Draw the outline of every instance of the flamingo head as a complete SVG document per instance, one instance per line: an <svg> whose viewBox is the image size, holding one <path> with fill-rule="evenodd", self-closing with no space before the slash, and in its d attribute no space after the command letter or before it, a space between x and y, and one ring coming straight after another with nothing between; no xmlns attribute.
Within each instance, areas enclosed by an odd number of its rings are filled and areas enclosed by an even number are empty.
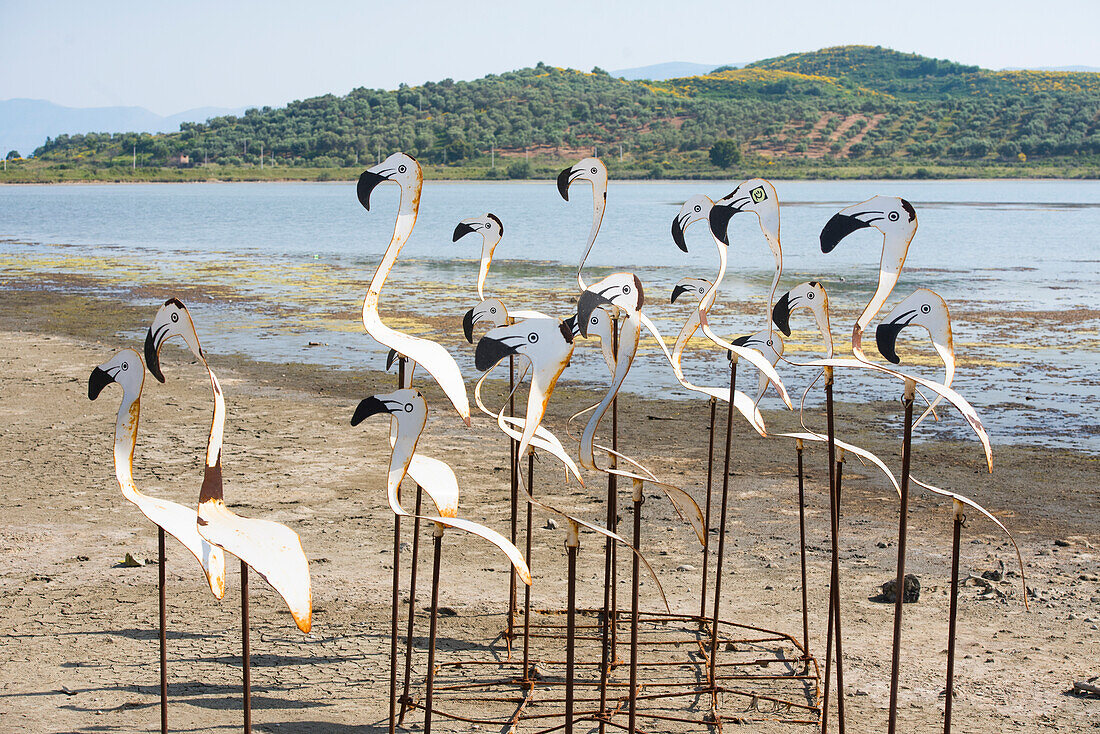
<svg viewBox="0 0 1100 734"><path fill-rule="evenodd" d="M644 292L640 279L631 272L614 273L591 285L583 292L578 300L577 315L577 324L582 336L588 337L588 328L592 314L597 308L618 307L633 313L640 311L644 303Z"/></svg>
<svg viewBox="0 0 1100 734"><path fill-rule="evenodd" d="M690 277L684 277L679 280L672 291L670 302L674 304L681 295L686 294L698 294L700 299L709 291L712 286L711 281L702 278Z"/></svg>
<svg viewBox="0 0 1100 734"><path fill-rule="evenodd" d="M475 352L475 366L480 371L487 371L503 359L511 355L525 356L530 360L534 372L540 373L547 367L564 369L573 352L573 332L570 324L547 316L520 320L512 324L494 328L479 340Z"/></svg>
<svg viewBox="0 0 1100 734"><path fill-rule="evenodd" d="M202 351L194 324L187 308L181 301L175 298L169 298L157 312L147 333L144 345L145 358L150 372L162 384L165 380L160 366L159 357L160 348L167 339L174 337L181 337L194 356L200 360L205 361L205 356Z"/></svg>
<svg viewBox="0 0 1100 734"><path fill-rule="evenodd" d="M783 294L773 307L772 315L773 323L784 335L789 337L792 333L789 323L791 313L798 308L808 308L813 312L818 323L826 325L826 332L829 321L829 309L827 292L818 281L809 281L798 285Z"/></svg>
<svg viewBox="0 0 1100 734"><path fill-rule="evenodd" d="M364 399L357 405L350 423L354 427L370 416L382 413L389 414L396 422L399 435L418 434L423 428L426 421L427 411L426 401L418 390L411 388L403 388L390 393L375 395Z"/></svg>
<svg viewBox="0 0 1100 734"><path fill-rule="evenodd" d="M767 180L760 178L753 178L740 183L731 193L715 202L709 214L711 229L715 237L724 244L729 245L728 228L729 222L736 213L749 212L756 214L762 232L776 257L780 259L780 219L778 198L773 185Z"/></svg>
<svg viewBox="0 0 1100 734"><path fill-rule="evenodd" d="M132 402L141 392L144 379L144 366L139 355L135 350L127 348L122 350L107 361L93 369L88 382L88 396L90 400L96 400L103 389L111 383L117 383L123 388L124 400Z"/></svg>
<svg viewBox="0 0 1100 734"><path fill-rule="evenodd" d="M357 186L357 197L363 207L369 211L371 193L380 183L388 181L399 184L403 190L415 190L422 181L422 170L416 159L402 152L392 154L379 164L366 170L361 174Z"/></svg>
<svg viewBox="0 0 1100 734"><path fill-rule="evenodd" d="M736 346L754 349L760 352L774 366L781 357L784 351L784 343L779 334L765 329L746 336L739 337L730 342ZM754 398L754 404L758 403L766 391L770 381L764 374L760 372L757 392Z"/></svg>
<svg viewBox="0 0 1100 734"><path fill-rule="evenodd" d="M683 252L688 252L684 234L688 227L697 222L707 220L714 205L713 201L708 196L700 194L691 197L683 204L673 220L671 231L674 242Z"/></svg>
<svg viewBox="0 0 1100 734"><path fill-rule="evenodd" d="M876 330L876 340L879 351L891 363L900 364L900 359L896 351L896 341L901 331L908 326L921 326L927 330L934 344L946 363L949 359L943 355L948 354L953 363L953 345L949 313L947 305L943 298L931 290L921 288L916 290L893 308Z"/></svg>
<svg viewBox="0 0 1100 734"><path fill-rule="evenodd" d="M456 242L467 234L478 232L482 235L484 247L491 250L502 239L504 228L502 222L497 216L491 213L487 213L483 216L469 218L463 220L457 224L453 232L452 241Z"/></svg>
<svg viewBox="0 0 1100 734"><path fill-rule="evenodd" d="M827 223L820 234L820 245L823 253L829 253L849 234L863 228L872 227L884 234L884 246L897 245L907 248L917 228L917 219L914 207L906 199L879 195L868 200L848 207L835 214Z"/></svg>
<svg viewBox="0 0 1100 734"><path fill-rule="evenodd" d="M463 332L468 342L473 345L473 328L475 324L485 321L495 327L502 326L508 323L508 312L502 301L495 298L490 298L482 301L474 307L467 311L463 318Z"/></svg>
<svg viewBox="0 0 1100 734"><path fill-rule="evenodd" d="M593 157L589 157L581 160L576 164L561 171L557 178L557 188L560 195L565 201L569 201L569 188L575 181L584 180L592 184L594 192L602 192L605 199L606 197L608 174L607 169L600 159Z"/></svg>

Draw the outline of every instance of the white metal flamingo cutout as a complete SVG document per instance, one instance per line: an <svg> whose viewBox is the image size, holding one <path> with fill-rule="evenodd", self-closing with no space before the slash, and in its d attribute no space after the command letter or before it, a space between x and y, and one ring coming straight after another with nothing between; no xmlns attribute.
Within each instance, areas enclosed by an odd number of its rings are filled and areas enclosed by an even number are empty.
<svg viewBox="0 0 1100 734"><path fill-rule="evenodd" d="M489 212L484 216L465 219L456 225L451 241L456 242L465 235L477 232L481 234L483 242L477 282L477 292L480 299L485 300L484 285L490 267L495 249L503 237L504 229L502 222L497 216Z"/></svg>
<svg viewBox="0 0 1100 734"><path fill-rule="evenodd" d="M230 511L223 500L221 452L224 431L225 403L221 386L203 354L192 319L185 306L178 299L169 299L158 311L148 332L145 343L146 360L151 374L160 381L164 380L160 365L159 350L167 339L180 336L208 372L214 399L214 411L205 459L204 476L198 504L197 527L199 535L240 559L242 563L257 571L285 601L298 628L307 634L311 627L311 588L307 561L297 534L285 525L271 521L242 517Z"/></svg>
<svg viewBox="0 0 1100 734"><path fill-rule="evenodd" d="M434 688L436 637L438 610L439 575L443 534L446 528L460 529L488 541L504 552L524 583L529 586L532 582L529 570L519 550L498 532L480 524L458 517L458 493L456 488L453 496L436 505L438 515L422 515L410 513L403 508L400 501L400 485L414 458L417 444L426 423L427 407L422 395L416 390L403 388L391 393L368 397L359 403L351 420L353 426L357 425L369 416L381 413L391 415L391 435L397 438L391 442L391 455L387 479L387 494L390 507L396 516L413 517L435 524L428 657L428 670L424 705L425 717L424 731L430 731L433 710L432 701Z"/></svg>
<svg viewBox="0 0 1100 734"><path fill-rule="evenodd" d="M581 160L560 172L557 178L557 189L563 199L569 202L569 188L577 181L587 181L592 186L593 219L585 249L578 267L577 278L579 289L584 291L587 287L582 275L583 266L591 252L595 240L601 226L606 208L608 177L607 169L599 158L589 157Z"/></svg>
<svg viewBox="0 0 1100 734"><path fill-rule="evenodd" d="M357 186L357 196L363 207L369 211L371 193L377 185L386 182L396 183L400 188L400 198L394 233L368 288L364 301L362 319L368 334L377 341L424 367L440 386L465 423L470 425L470 408L465 386L457 364L448 351L436 342L398 332L382 323L378 311L381 290L416 222L423 182L421 168L416 160L404 153L394 153L381 163L363 172Z"/></svg>
<svg viewBox="0 0 1100 734"><path fill-rule="evenodd" d="M224 556L220 548L211 544L200 536L196 528L196 511L175 502L142 494L134 484L132 469L140 410L140 399L144 381L145 367L139 355L132 349L124 349L109 360L94 369L89 379L89 398L94 401L108 384L117 383L122 387L123 393L115 429L114 462L117 481L125 498L136 506L150 521L181 542L200 564L212 594L220 600L225 594Z"/></svg>
<svg viewBox="0 0 1100 734"><path fill-rule="evenodd" d="M167 631L165 533L181 542L200 564L212 593L218 600L224 596L225 586L224 556L221 549L199 536L196 526L197 514L195 510L170 501L142 494L137 488L133 479L133 458L135 449L145 368L137 352L131 349L124 349L109 360L94 369L89 378L88 397L94 401L106 386L114 382L121 386L123 393L116 420L113 455L116 478L124 497L137 506L142 513L158 527L158 558L161 732L168 731L167 695Z"/></svg>

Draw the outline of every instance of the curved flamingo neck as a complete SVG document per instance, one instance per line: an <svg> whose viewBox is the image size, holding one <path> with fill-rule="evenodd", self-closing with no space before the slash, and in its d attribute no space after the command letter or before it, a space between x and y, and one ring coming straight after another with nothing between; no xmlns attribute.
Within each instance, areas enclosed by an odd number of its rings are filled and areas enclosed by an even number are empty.
<svg viewBox="0 0 1100 734"><path fill-rule="evenodd" d="M595 470L594 451L593 444L596 430L618 392L629 371L637 351L642 321L641 312L623 309L627 312L627 317L622 324L619 341L619 349L616 355L615 369L609 389L590 417L582 434L580 456L582 465Z"/></svg>
<svg viewBox="0 0 1100 734"><path fill-rule="evenodd" d="M133 471L132 466L136 443L136 439L140 410L140 391L139 394L131 397L124 394L116 420L114 448L114 461L116 478L123 492L137 491L133 479Z"/></svg>
<svg viewBox="0 0 1100 734"><path fill-rule="evenodd" d="M482 254L477 281L477 291L480 300L485 300L484 287L492 261L496 245L501 241L498 237L495 241L491 243L486 239L483 244Z"/></svg>
<svg viewBox="0 0 1100 734"><path fill-rule="evenodd" d="M723 281L727 266L727 253L726 246L716 238L712 237L716 245L720 260L719 268L710 288L703 296L700 300L697 309L700 315L700 320L705 326L706 320L706 316L715 303L719 287Z"/></svg>
<svg viewBox="0 0 1100 734"><path fill-rule="evenodd" d="M422 183L408 189L402 185L398 213L393 234L382 259L369 285L367 301L376 305L378 296L403 246L411 234L415 225L417 217L422 188Z"/></svg>
<svg viewBox="0 0 1100 734"><path fill-rule="evenodd" d="M582 270L591 251L601 226L605 211L607 190L606 185L602 187L602 191L598 191L593 183L593 219L584 254L578 267L577 276L579 288L583 291L587 289L587 285L582 276Z"/></svg>
<svg viewBox="0 0 1100 734"><path fill-rule="evenodd" d="M207 448L203 482L200 491L200 504L210 501L223 501L223 482L220 458L224 435L225 403L219 381L210 366L203 360L204 365L209 375L214 401L214 406Z"/></svg>

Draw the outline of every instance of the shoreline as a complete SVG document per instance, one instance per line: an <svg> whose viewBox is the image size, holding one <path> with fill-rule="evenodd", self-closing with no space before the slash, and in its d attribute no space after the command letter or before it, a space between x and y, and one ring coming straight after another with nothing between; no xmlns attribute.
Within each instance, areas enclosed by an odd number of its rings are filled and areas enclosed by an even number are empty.
<svg viewBox="0 0 1100 734"><path fill-rule="evenodd" d="M88 372L123 346L141 347L140 340L119 335L142 330L157 309L73 294L0 289L0 349L9 390L0 391L0 409L9 426L0 437L0 461L15 483L0 528L0 550L8 560L0 574L0 604L10 631L0 639L0 688L12 727L32 733L99 728L146 730L156 718L156 566L120 567L123 554L155 559L156 533L119 493L111 463L111 438L119 391L110 388L93 404L85 395ZM388 649L391 516L385 502L386 422L347 423L358 399L394 387L380 360L346 372L211 353L228 402L224 458L227 504L242 514L284 522L300 534L313 581L314 632L300 636L280 600L258 579L252 590L255 726L310 732L384 724ZM1015 556L1001 531L976 516L966 525L962 575L1005 569L990 593L969 584L961 588L956 713L977 733L1031 732L1041 726L1086 732L1100 724L1094 701L1062 694L1074 681L1090 677L1100 645L1095 558L1100 539L1100 498L1093 489L1098 459L1063 451L997 446L993 475L983 474L977 445L939 442L917 447L914 474L977 497L1012 530L1023 553L1031 610L1025 612ZM760 439L739 425L734 442L723 617L797 634L801 631L797 497L791 444ZM886 700L893 606L870 600L894 569L897 501L872 469L846 462L842 546L848 723L864 731L880 726ZM211 733L239 721L237 577L231 569L225 601L215 603L181 547L169 544L169 688L173 727ZM951 505L918 492L912 497L908 569L922 580L921 601L906 606L900 725L906 730L932 728L941 716ZM165 385L146 377L134 475L142 491L192 505L199 487L210 412L209 382L191 355L174 346L163 353ZM432 407L421 450L452 465L460 481L462 515L508 534L507 444L484 415L465 428L434 386L417 377ZM502 626L508 573L486 546L448 533L440 603L458 612L440 620L440 660L486 656ZM631 398L620 401L621 449L704 502L707 405ZM644 549L676 612L698 607L698 542L655 488L646 491ZM828 507L822 449L807 447L807 517L812 649L820 658L825 636ZM845 438L878 452L897 471L896 403L837 405ZM560 608L565 591L561 532L545 528L546 515L535 512L533 602L540 608ZM539 497L591 519L602 517L604 480L586 473L587 486L564 484L558 467L543 457L536 465ZM604 546L594 535L583 534L578 591L581 606L600 605ZM564 418L601 392L567 387L555 391L547 426L567 443ZM422 557L417 609L425 605L430 564ZM808 729L764 723L753 729L768 734ZM491 406L503 399L499 382L484 391ZM642 608L660 606L646 579ZM424 673L422 648L414 668L414 682Z"/></svg>

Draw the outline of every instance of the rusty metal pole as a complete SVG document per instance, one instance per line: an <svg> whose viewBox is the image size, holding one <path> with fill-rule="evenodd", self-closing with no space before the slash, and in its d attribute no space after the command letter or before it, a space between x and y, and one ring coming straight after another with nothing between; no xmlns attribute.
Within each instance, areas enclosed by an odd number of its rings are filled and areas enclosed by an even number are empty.
<svg viewBox="0 0 1100 734"><path fill-rule="evenodd" d="M575 657L575 645L576 627L575 623L576 601L576 558L579 545L578 529L571 521L567 521L570 527L566 543L567 551L567 631L566 654L565 709L565 719L564 728L565 734L572 734L573 730Z"/></svg>
<svg viewBox="0 0 1100 734"><path fill-rule="evenodd" d="M518 485L517 466L518 458L517 454L518 446L516 440L509 437L510 459L509 469L510 477L510 541L515 546L517 539L518 511ZM511 656L511 649L515 631L514 627L517 608L517 573L512 567L509 582L509 602L506 635L509 660ZM514 390L515 386L515 355L511 354L509 358L509 416L514 418L515 412Z"/></svg>
<svg viewBox="0 0 1100 734"><path fill-rule="evenodd" d="M413 650L416 587L418 559L418 543L414 540L419 537L420 527L420 517L422 505L422 488L417 484L413 535L414 539L410 561L411 565L408 620L406 644L403 691L400 700L400 709L398 719L398 726L402 723L411 701L409 693L411 682L411 666Z"/></svg>
<svg viewBox="0 0 1100 734"><path fill-rule="evenodd" d="M439 576L441 552L441 544L443 536L443 527L437 524L434 533L434 544L430 620L428 650L428 666L425 690L425 711L424 734L430 734L432 722L432 702L435 668L434 669L437 627L438 607Z"/></svg>
<svg viewBox="0 0 1100 734"><path fill-rule="evenodd" d="M964 507L960 501L954 500L954 513L950 605L946 692L944 722L944 734L950 734L953 697L954 664L957 622L958 581L959 575L961 530L966 518L962 511Z"/></svg>
<svg viewBox="0 0 1100 734"><path fill-rule="evenodd" d="M901 497L899 523L897 572L895 591L895 609L893 635L888 728L888 734L894 734L896 730L897 704L900 664L900 653L902 614L904 590L905 554L906 549L909 477L911 460L912 418L915 389L915 381L906 378L903 399L905 413L902 453Z"/></svg>
<svg viewBox="0 0 1100 734"><path fill-rule="evenodd" d="M165 532L163 528L158 526L159 594L159 623L160 669L161 727L162 734L167 734L168 728L167 705L167 664L166 641L166 569L165 546Z"/></svg>
<svg viewBox="0 0 1100 734"><path fill-rule="evenodd" d="M630 645L629 700L628 731L632 734L636 731L636 714L638 690L637 675L638 657L640 554L641 517L644 494L644 483L638 479L633 479L633 540L634 552L632 556L632 587Z"/></svg>
<svg viewBox="0 0 1100 734"><path fill-rule="evenodd" d="M614 666L616 661L617 627L617 544L609 540L611 549L611 576L610 641L610 665ZM617 502L617 477L613 474L609 474L609 495L612 499L610 508L611 518L609 529L613 532L617 532L618 515ZM618 409L617 395L612 402L612 450L618 452ZM621 325L616 317L613 326L613 350L618 355ZM617 456L613 455L609 463L612 468L617 468Z"/></svg>
<svg viewBox="0 0 1100 734"><path fill-rule="evenodd" d="M241 601L242 623L242 660L243 682L243 700L244 734L251 734L251 685L250 662L249 623L248 574L248 566L242 559L241 564Z"/></svg>
<svg viewBox="0 0 1100 734"><path fill-rule="evenodd" d="M826 734L828 725L829 675L831 670L832 648L832 640L837 639L837 688L836 692L839 730L843 734L845 727L842 663L839 652L842 648L839 639L842 633L842 626L840 622L839 592L839 490L836 471L835 416L833 396L833 368L825 367L825 389L826 397L828 461L830 510L831 562L829 605L829 624L827 632L826 659L826 678L822 709L821 732Z"/></svg>
<svg viewBox="0 0 1100 734"><path fill-rule="evenodd" d="M598 725L599 734L604 734L606 727L605 719L607 712L607 687L611 669L614 664L615 654L616 565L615 544L611 538L605 538L605 575L601 630L600 710L601 716ZM609 472L607 490L607 526L612 532L616 532L617 518L617 476ZM617 451L617 395L612 402L612 448ZM613 352L618 353L619 324L617 318L613 320L612 330ZM612 469L617 466L616 456L612 455L610 461Z"/></svg>
<svg viewBox="0 0 1100 734"><path fill-rule="evenodd" d="M720 594L723 565L727 514L733 420L736 379L737 358L736 354L731 354L730 383L730 399L728 405L724 469L723 473L719 539L719 544L716 562L716 573L714 592L711 650L708 680L713 690L717 688L716 673L716 665L718 650L719 630Z"/></svg>
<svg viewBox="0 0 1100 734"><path fill-rule="evenodd" d="M835 610L834 617L834 639L836 654L835 667L837 698L838 727L840 734L844 734L845 728L845 721L844 676L841 613L841 599L839 565L839 558L835 570L835 578L832 588L833 605ZM844 449L838 449L835 467L836 476L835 505L836 522L839 531L842 502L842 474L844 459Z"/></svg>
<svg viewBox="0 0 1100 734"><path fill-rule="evenodd" d="M389 708L389 734L395 734L397 721L397 672L399 621L400 536L400 515L394 515L394 522L391 621L390 672ZM406 365L406 357L398 355L398 389L403 388Z"/></svg>
<svg viewBox="0 0 1100 734"><path fill-rule="evenodd" d="M796 439L799 509L800 551L800 557L802 592L802 606L804 641L804 659L810 659L809 636L807 568L805 534L805 508L804 485L803 448L803 439Z"/></svg>
<svg viewBox="0 0 1100 734"><path fill-rule="evenodd" d="M711 518L711 499L713 480L714 439L716 411L716 398L710 397L710 410L707 476L705 506L702 572L700 604L700 621L706 618L707 576L709 553L709 534Z"/></svg>
<svg viewBox="0 0 1100 734"><path fill-rule="evenodd" d="M525 583L524 588L524 682L530 681L531 625L531 586ZM535 452L527 450L527 491L535 497ZM531 569L531 503L527 502L527 535L524 540L524 558L527 562L527 568ZM516 468L519 468L519 457L516 457Z"/></svg>

